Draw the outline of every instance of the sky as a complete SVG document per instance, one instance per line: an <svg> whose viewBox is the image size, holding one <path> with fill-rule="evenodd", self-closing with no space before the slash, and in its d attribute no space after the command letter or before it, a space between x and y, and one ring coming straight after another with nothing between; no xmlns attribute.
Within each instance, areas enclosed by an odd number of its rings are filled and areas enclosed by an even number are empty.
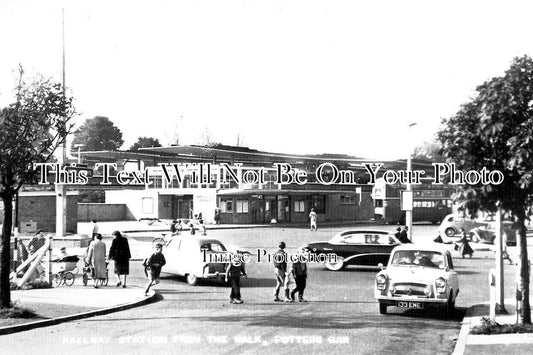
<svg viewBox="0 0 533 355"><path fill-rule="evenodd" d="M412 147L434 139L442 118L450 117L475 94L475 87L492 77L502 75L516 56L533 55L533 1L420 1L390 0L359 1L199 0L165 1L52 1L0 0L0 107L12 102L19 63L29 76L40 74L61 82L62 62L62 8L65 12L66 85L74 98L78 116L74 119L78 127L88 118L105 115L122 131L126 149L141 136L156 137L166 146L177 138L180 145L204 143L207 134L211 141L231 145L239 144L263 151L299 154L336 153L374 159L404 159Z"/></svg>

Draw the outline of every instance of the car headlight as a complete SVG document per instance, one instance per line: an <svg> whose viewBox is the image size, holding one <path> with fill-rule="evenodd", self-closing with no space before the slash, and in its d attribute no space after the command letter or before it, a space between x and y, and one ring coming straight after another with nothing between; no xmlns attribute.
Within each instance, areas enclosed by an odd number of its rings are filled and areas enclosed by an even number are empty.
<svg viewBox="0 0 533 355"><path fill-rule="evenodd" d="M387 282L387 277L383 274L378 274L376 277L376 286L378 290L385 290Z"/></svg>
<svg viewBox="0 0 533 355"><path fill-rule="evenodd" d="M429 285L427 285L424 289L424 294L428 297L432 296L431 295L431 289Z"/></svg>
<svg viewBox="0 0 533 355"><path fill-rule="evenodd" d="M446 292L447 282L444 278L440 277L435 281L436 291L439 293L444 293Z"/></svg>

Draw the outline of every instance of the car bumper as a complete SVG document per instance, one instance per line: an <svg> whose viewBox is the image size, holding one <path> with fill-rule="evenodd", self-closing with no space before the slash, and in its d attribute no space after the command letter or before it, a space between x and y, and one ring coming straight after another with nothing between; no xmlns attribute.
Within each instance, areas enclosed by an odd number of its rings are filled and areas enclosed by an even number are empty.
<svg viewBox="0 0 533 355"><path fill-rule="evenodd" d="M447 298L432 298L410 297L397 297L382 296L375 298L380 302L389 305L396 305L397 302L417 302L421 303L428 304L442 305L447 303Z"/></svg>

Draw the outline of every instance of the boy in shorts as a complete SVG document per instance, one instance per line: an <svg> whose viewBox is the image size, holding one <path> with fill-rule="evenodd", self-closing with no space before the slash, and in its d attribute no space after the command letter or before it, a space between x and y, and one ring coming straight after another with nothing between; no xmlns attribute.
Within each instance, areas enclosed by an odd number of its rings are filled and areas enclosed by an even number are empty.
<svg viewBox="0 0 533 355"><path fill-rule="evenodd" d="M162 244L157 243L155 247L155 251L149 258L145 259L143 264L145 268L145 273L150 280L145 290L145 296L147 296L151 286L155 285L159 283L159 279L162 267L167 263L164 256L162 253Z"/></svg>

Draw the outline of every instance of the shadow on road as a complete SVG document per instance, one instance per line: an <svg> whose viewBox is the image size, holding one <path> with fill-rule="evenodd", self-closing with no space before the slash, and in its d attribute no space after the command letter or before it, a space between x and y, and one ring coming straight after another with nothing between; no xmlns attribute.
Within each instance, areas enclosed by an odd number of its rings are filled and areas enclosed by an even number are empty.
<svg viewBox="0 0 533 355"><path fill-rule="evenodd" d="M392 316L388 317L377 314L374 316L366 314L362 317L357 317L356 315L332 316L285 314L276 314L247 316L242 314L233 316L225 314L224 316L216 317L193 317L194 320L200 322L221 322L234 323L249 326L289 328L316 329L369 329L373 328L378 329L389 328L394 329L398 329L398 318ZM413 330L430 331L433 329L458 329L460 326L456 320L435 323L429 322L423 317L414 317L409 323L409 328Z"/></svg>

